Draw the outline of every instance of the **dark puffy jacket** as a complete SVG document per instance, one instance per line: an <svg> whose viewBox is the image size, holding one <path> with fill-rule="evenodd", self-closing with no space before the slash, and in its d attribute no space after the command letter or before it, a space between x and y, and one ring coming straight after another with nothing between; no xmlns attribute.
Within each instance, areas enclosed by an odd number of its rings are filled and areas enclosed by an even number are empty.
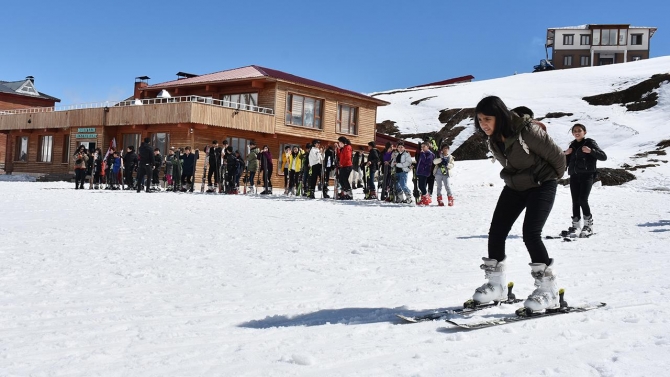
<svg viewBox="0 0 670 377"><path fill-rule="evenodd" d="M602 151L594 140L589 138L586 138L579 142L575 140L568 146L572 149L572 153L566 156L566 163L568 167L568 175L587 173L595 174L597 160L604 161L608 159L604 151ZM585 146L589 147L591 149L591 153L584 153L581 148Z"/></svg>
<svg viewBox="0 0 670 377"><path fill-rule="evenodd" d="M222 152L222 148L220 147L211 147L208 154L209 162L210 166L217 166L220 162Z"/></svg>
<svg viewBox="0 0 670 377"><path fill-rule="evenodd" d="M565 156L560 148L541 127L531 122L530 116L520 117L512 112L512 127L514 134L504 140L504 150L500 149L499 144L487 140L490 150L503 167L500 176L508 187L517 191L523 191L540 186L544 182L561 178L565 171Z"/></svg>
<svg viewBox="0 0 670 377"><path fill-rule="evenodd" d="M368 158L368 162L370 162L370 169L375 172L378 168L380 161L380 152L376 149L372 149L369 153Z"/></svg>
<svg viewBox="0 0 670 377"><path fill-rule="evenodd" d="M124 169L127 171L133 171L136 166L138 162L138 158L136 153L132 151L123 156L123 161Z"/></svg>
<svg viewBox="0 0 670 377"><path fill-rule="evenodd" d="M420 155L419 160L417 164L417 176L423 176L427 177L431 175L432 167L435 156L430 150L426 151L421 151L419 155Z"/></svg>
<svg viewBox="0 0 670 377"><path fill-rule="evenodd" d="M260 166L261 170L265 170L267 168L268 172L273 170L273 166L272 157L270 151L264 151L259 154L258 158L260 162ZM263 165L267 163L267 166Z"/></svg>
<svg viewBox="0 0 670 377"><path fill-rule="evenodd" d="M194 173L195 162L196 162L194 153L189 153L191 154L182 154L179 159L183 162L182 165L182 171L184 175L193 175Z"/></svg>
<svg viewBox="0 0 670 377"><path fill-rule="evenodd" d="M226 153L224 157L226 162L226 171L230 174L236 174L237 170L237 160L234 154L230 153Z"/></svg>
<svg viewBox="0 0 670 377"><path fill-rule="evenodd" d="M154 157L154 153L153 150L150 145L146 143L142 143L139 148L140 162L142 164L153 164Z"/></svg>
<svg viewBox="0 0 670 377"><path fill-rule="evenodd" d="M163 162L163 158L160 154L154 154L153 159L153 166L157 169L158 169L162 166Z"/></svg>

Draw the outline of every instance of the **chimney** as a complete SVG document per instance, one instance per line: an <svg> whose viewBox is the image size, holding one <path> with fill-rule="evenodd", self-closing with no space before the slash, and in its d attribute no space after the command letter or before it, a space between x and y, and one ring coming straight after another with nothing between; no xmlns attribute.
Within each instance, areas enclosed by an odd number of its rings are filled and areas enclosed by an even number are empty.
<svg viewBox="0 0 670 377"><path fill-rule="evenodd" d="M140 89L148 86L148 80L151 79L147 76L140 76L135 78L134 91L134 98L137 99L141 99L142 97L142 93Z"/></svg>
<svg viewBox="0 0 670 377"><path fill-rule="evenodd" d="M26 79L31 81L32 84L34 84L34 80L35 81L33 76L27 76Z"/></svg>

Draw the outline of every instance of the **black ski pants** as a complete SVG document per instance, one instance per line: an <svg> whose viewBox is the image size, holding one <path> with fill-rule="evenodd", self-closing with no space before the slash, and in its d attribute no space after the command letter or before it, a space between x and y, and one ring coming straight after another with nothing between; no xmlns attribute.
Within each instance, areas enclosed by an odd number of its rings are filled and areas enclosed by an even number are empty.
<svg viewBox="0 0 670 377"><path fill-rule="evenodd" d="M137 192L140 192L142 184L143 186L144 182L145 176L147 181L145 186L147 192L151 191L150 190L150 183L152 172L152 166L149 164L140 164L138 168L137 185Z"/></svg>
<svg viewBox="0 0 670 377"><path fill-rule="evenodd" d="M347 166L349 167L342 167L338 169L338 178L340 185L341 189L349 194L351 193L351 186L349 182L349 177L352 171L352 166Z"/></svg>
<svg viewBox="0 0 670 377"><path fill-rule="evenodd" d="M316 186L317 179L319 179L321 175L322 164L316 164L311 167L311 172L309 178L309 188L310 194L314 194Z"/></svg>
<svg viewBox="0 0 670 377"><path fill-rule="evenodd" d="M75 187L78 188L83 188L84 183L85 181L86 173L86 169L75 169Z"/></svg>
<svg viewBox="0 0 670 377"><path fill-rule="evenodd" d="M428 178L429 177L425 176L418 175L418 183L419 187L418 187L421 193L421 195L424 195L424 197L427 193L426 185L427 183Z"/></svg>
<svg viewBox="0 0 670 377"><path fill-rule="evenodd" d="M523 240L530 255L532 263L541 263L550 264L551 262L543 242L541 233L553 206L556 194L557 180L551 180L543 183L540 187L530 189L523 191L517 191L505 186L500 196L493 215L489 232L488 245L488 257L500 261L505 258L505 242L513 225L523 210L526 209L523 225Z"/></svg>
<svg viewBox="0 0 670 377"><path fill-rule="evenodd" d="M590 206L589 205L588 200L594 181L594 177L592 173L579 173L570 175L570 188L572 200L572 209L573 217L581 218L580 213L580 209L584 216L591 216Z"/></svg>
<svg viewBox="0 0 670 377"><path fill-rule="evenodd" d="M217 185L220 182L218 169L216 165L210 162L208 168L208 174L207 172L208 178L208 185L212 187L212 176L214 176L214 179Z"/></svg>
<svg viewBox="0 0 670 377"><path fill-rule="evenodd" d="M134 187L133 180L133 173L134 167L130 167L132 168L125 169L124 174L125 172L125 176L126 186L128 186L130 188Z"/></svg>

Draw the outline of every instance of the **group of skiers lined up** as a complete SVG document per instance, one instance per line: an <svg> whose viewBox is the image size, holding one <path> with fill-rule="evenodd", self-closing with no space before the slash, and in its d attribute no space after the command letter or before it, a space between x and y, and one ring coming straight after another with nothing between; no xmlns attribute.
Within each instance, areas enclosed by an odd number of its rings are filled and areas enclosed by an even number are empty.
<svg viewBox="0 0 670 377"><path fill-rule="evenodd" d="M369 142L367 157L363 151L354 152L350 141L342 136L334 143L323 149L320 140L314 140L303 148L297 145L286 146L279 160L284 175L285 195L298 195L314 199L316 192L321 191L323 198L329 198L328 179L334 174L337 194L337 199L352 200L354 188L363 188L366 200L376 199L401 203L431 204L436 181L438 205L443 206L442 186L447 194L447 203L453 206L453 195L449 184L450 172L454 165L454 158L449 153L449 146L445 144L435 151L430 143L423 143L416 159L412 158L401 140L395 146L388 142L380 153L374 142ZM76 189L83 189L88 175L90 189L100 189L105 182L105 188L110 190L129 189L152 191L160 189L159 171L164 166L164 178L167 190L182 191L193 191L195 186L196 164L199 152L193 153L191 147L169 149L166 156L162 156L159 149L150 147L150 139L146 137L136 153L134 146L128 146L123 156L112 147L104 157L99 147L89 152L81 145L74 156ZM246 157L223 141L221 147L216 140L205 148L206 157L202 180L203 188L207 177L207 192L239 193L240 180L244 174L245 191L255 192L254 179L259 186L263 182L263 195L272 193L271 177L273 169L272 156L267 145L261 149L251 140ZM407 186L408 174L412 169L415 180L413 193ZM132 176L137 171L137 180Z"/></svg>
<svg viewBox="0 0 670 377"><path fill-rule="evenodd" d="M321 184L322 198L329 198L327 180L333 172L336 179L335 185L338 199L345 200L353 200L353 190L363 188L366 200L381 200L402 203L416 203L420 205L427 205L431 203L434 182L438 181L438 205L444 205L441 194L442 186L446 188L449 205L453 205L453 198L449 183L450 171L454 165L454 159L449 153L449 145L443 145L439 151L432 152L430 143L422 143L422 149L416 160L407 152L402 141L394 145L387 143L384 150L380 152L373 141L369 142L367 156L361 151L354 152L350 141L342 135L334 145L329 145L324 150L319 139L305 145L305 150L298 146L286 146L280 159L285 181L285 195L300 195L314 199L318 180ZM414 173L415 181L414 196L407 186L408 173L411 169ZM378 190L382 195L377 195Z"/></svg>

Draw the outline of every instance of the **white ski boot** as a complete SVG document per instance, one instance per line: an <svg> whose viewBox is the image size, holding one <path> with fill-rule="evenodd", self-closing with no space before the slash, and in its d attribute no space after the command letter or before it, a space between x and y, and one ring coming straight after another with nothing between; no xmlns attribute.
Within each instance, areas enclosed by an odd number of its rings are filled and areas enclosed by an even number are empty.
<svg viewBox="0 0 670 377"><path fill-rule="evenodd" d="M579 237L582 238L586 238L592 235L593 233L593 228L592 230L593 224L593 219L592 215L588 216L584 216L584 226L581 231Z"/></svg>
<svg viewBox="0 0 670 377"><path fill-rule="evenodd" d="M543 263L531 263L529 264L532 270L531 274L535 280L534 284L536 288L524 303L525 311L537 312L541 312L547 309L558 309L560 306L559 289L555 280L556 277L553 272L553 258L551 262L548 266Z"/></svg>
<svg viewBox="0 0 670 377"><path fill-rule="evenodd" d="M495 259L485 258L485 257L481 259L485 262L479 267L485 271L485 277L489 281L476 289L472 299L476 304L488 303L492 301L496 302L508 300L505 262L506 258L499 262Z"/></svg>
<svg viewBox="0 0 670 377"><path fill-rule="evenodd" d="M577 237L577 234L581 227L581 219L578 217L572 217L572 226L568 228L568 237L573 238Z"/></svg>

